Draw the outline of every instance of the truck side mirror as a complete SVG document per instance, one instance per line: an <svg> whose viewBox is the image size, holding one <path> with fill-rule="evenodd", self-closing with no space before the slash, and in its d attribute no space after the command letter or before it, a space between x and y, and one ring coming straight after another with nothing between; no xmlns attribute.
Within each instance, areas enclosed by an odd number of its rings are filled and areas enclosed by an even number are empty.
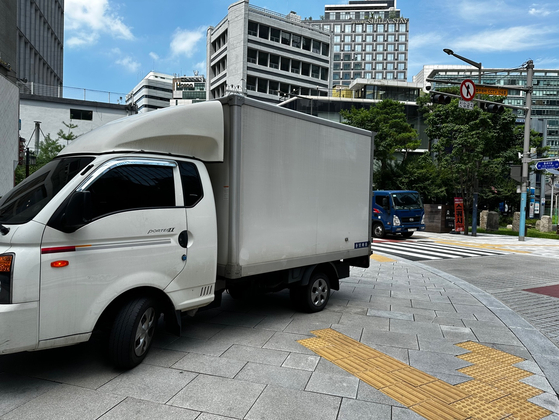
<svg viewBox="0 0 559 420"><path fill-rule="evenodd" d="M62 219L62 230L67 233L75 232L75 231L89 223L92 219L91 200L91 193L88 191L82 191L78 192L75 192L70 198L66 206Z"/></svg>

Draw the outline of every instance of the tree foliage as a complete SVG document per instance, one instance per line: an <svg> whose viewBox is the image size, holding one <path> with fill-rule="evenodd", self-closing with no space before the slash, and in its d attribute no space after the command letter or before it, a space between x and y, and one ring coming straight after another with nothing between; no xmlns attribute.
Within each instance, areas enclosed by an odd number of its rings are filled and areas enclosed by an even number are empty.
<svg viewBox="0 0 559 420"><path fill-rule="evenodd" d="M49 132L45 137L44 140L39 142L39 148L36 152L36 163L33 165L29 165L29 174L33 173L56 157L58 154L65 146L60 142L65 140L67 145L72 140L76 139L78 137L70 130L77 128L77 125L70 123L62 122L67 129L67 133L61 128L57 133L57 139L52 139ZM25 179L26 169L26 163L24 159L23 165L19 165L16 169L15 178L16 185L24 179Z"/></svg>
<svg viewBox="0 0 559 420"><path fill-rule="evenodd" d="M375 173L375 177L379 182L375 181L376 185L385 183L380 181L387 177L394 168L395 155L398 151L405 162L409 152L414 150L421 144L416 131L407 121L404 104L390 99L386 99L367 109L363 108L359 109L353 108L350 110L342 110L341 114L344 119L346 124L376 132L374 148L375 160L381 165ZM381 188L388 188L386 185Z"/></svg>

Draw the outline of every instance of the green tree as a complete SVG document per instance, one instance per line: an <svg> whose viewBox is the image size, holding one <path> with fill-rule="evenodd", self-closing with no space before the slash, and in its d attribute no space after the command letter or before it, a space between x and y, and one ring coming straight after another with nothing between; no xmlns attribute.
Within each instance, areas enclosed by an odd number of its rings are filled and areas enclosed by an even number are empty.
<svg viewBox="0 0 559 420"><path fill-rule="evenodd" d="M78 137L71 131L79 126L71 123L68 124L63 122L64 126L68 129L66 133L62 128L58 131L56 139L52 139L49 132L45 137L44 140L39 142L39 148L36 153L36 164L29 166L29 174L33 173L56 157L58 154L65 146L60 141L65 140L67 145L72 140ZM23 165L19 165L16 169L15 178L16 185L25 178L26 171L25 160Z"/></svg>
<svg viewBox="0 0 559 420"><path fill-rule="evenodd" d="M400 153L403 161L407 159L409 152L414 150L421 144L416 131L407 121L404 104L390 99L386 99L367 109L363 108L359 109L342 110L341 114L346 124L376 132L374 148L374 157L381 167L377 169L379 180L385 179L395 168L396 153ZM389 188L384 183L375 181L376 188Z"/></svg>

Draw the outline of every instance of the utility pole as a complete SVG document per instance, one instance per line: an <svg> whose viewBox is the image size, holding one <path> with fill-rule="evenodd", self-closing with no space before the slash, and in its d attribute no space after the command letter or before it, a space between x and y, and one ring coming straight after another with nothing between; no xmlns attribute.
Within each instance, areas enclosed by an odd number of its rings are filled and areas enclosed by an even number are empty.
<svg viewBox="0 0 559 420"><path fill-rule="evenodd" d="M531 161L530 152L530 136L531 130L530 123L531 119L532 97L533 83L534 65L532 60L530 60L526 63L527 73L527 79L526 106L524 140L522 160L521 195L519 234L519 241L525 241L526 225L527 186L528 185L529 165Z"/></svg>

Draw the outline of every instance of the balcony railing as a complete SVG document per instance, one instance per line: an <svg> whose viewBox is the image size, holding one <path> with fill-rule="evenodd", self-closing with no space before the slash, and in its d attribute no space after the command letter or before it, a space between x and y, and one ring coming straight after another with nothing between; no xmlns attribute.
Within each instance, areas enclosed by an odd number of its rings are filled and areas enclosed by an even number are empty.
<svg viewBox="0 0 559 420"><path fill-rule="evenodd" d="M64 86L47 85L31 82L24 83L20 81L19 85L20 93L40 96L44 96L56 98L72 99L97 102L117 104L125 104L126 93L122 93L96 90L87 89Z"/></svg>

